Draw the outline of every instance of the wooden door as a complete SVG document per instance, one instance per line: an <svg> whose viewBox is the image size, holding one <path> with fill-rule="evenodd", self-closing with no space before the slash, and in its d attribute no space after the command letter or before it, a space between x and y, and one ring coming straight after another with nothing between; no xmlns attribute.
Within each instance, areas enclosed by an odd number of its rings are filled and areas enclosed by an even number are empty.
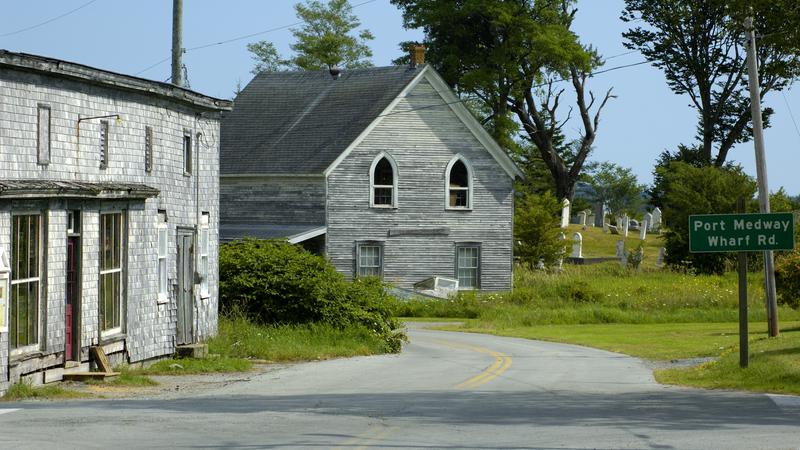
<svg viewBox="0 0 800 450"><path fill-rule="evenodd" d="M75 360L79 359L79 344L80 331L79 324L80 306L79 267L80 238L76 236L69 236L67 240L66 283L65 348L65 360Z"/></svg>
<svg viewBox="0 0 800 450"><path fill-rule="evenodd" d="M177 345L189 344L193 342L194 275L194 250L193 233L190 231L183 231L179 230L177 238L177 282L178 286L177 305Z"/></svg>

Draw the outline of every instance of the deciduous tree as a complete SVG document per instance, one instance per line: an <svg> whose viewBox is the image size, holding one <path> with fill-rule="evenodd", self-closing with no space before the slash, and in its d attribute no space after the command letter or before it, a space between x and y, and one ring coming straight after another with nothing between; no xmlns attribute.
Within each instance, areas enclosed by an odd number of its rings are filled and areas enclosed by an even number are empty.
<svg viewBox="0 0 800 450"><path fill-rule="evenodd" d="M514 137L518 133L533 146L553 179L557 197L573 199L575 187L591 149L598 129L601 111L612 95L610 89L604 96L597 98L587 88L587 80L591 71L603 63L595 50L582 44L570 27L576 13L574 0L462 0L454 3L437 0L390 0L403 11L404 24L408 28L423 28L428 54L426 58L461 96L479 98L488 113L480 119L500 144L509 149L514 148ZM559 140L574 108L580 117L581 133L577 138ZM575 96L574 105L564 114L565 89L558 83L563 80L568 82Z"/></svg>

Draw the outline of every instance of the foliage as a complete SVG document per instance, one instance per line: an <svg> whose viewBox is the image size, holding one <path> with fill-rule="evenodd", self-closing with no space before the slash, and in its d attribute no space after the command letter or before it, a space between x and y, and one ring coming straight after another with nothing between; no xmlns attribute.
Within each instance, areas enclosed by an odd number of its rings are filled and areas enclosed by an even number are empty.
<svg viewBox="0 0 800 450"><path fill-rule="evenodd" d="M783 255L776 259L775 270L776 286L779 304L786 305L795 308L800 308L800 249Z"/></svg>
<svg viewBox="0 0 800 450"><path fill-rule="evenodd" d="M559 238L560 227L559 216L561 208L558 201L548 192L541 195L525 194L515 200L514 234L515 244L514 253L523 264L533 267L542 259L546 265L552 265L565 255L565 241Z"/></svg>
<svg viewBox="0 0 800 450"><path fill-rule="evenodd" d="M755 182L738 167L719 168L711 166L697 168L683 162L672 162L661 172L666 186L665 191L663 217L669 228L665 236L665 246L667 250L666 262L671 265L681 265L687 260L698 273L723 273L726 268L726 262L731 256L726 253L689 253L689 215L696 214L736 213L736 202L739 197L744 197L746 201L752 198L756 189Z"/></svg>
<svg viewBox="0 0 800 450"><path fill-rule="evenodd" d="M772 192L770 195L770 212L791 212L800 210L800 201L796 198L788 196L784 188L780 187L778 191Z"/></svg>
<svg viewBox="0 0 800 450"><path fill-rule="evenodd" d="M634 250L628 251L627 256L627 267L630 269L637 270L640 268L641 264L644 259L644 246L640 243Z"/></svg>
<svg viewBox="0 0 800 450"><path fill-rule="evenodd" d="M741 19L751 2L732 5L729 0L626 0L622 20L636 25L623 34L626 48L637 50L665 74L668 86L678 95L687 95L698 114L697 138L700 158L704 165L712 164L722 168L730 150L735 144L748 141L752 137L750 102L747 86L744 30ZM796 48L780 40L761 39L758 44L758 52L761 95L787 88L800 74L800 60ZM786 11L768 6L767 2L759 2L755 11L755 28L759 34L769 36L784 29L779 25ZM773 110L766 108L764 112L765 127Z"/></svg>
<svg viewBox="0 0 800 450"><path fill-rule="evenodd" d="M358 279L351 283L346 281L324 258L307 252L300 248L281 241L268 241L248 239L220 246L220 307L223 312L240 311L255 322L263 324L299 324L321 322L342 328L352 325L361 325L391 344L394 350L399 351L402 335L396 335L397 322L390 317L388 306L390 298L380 281L374 278Z"/></svg>
<svg viewBox="0 0 800 450"><path fill-rule="evenodd" d="M303 24L300 28L291 29L296 42L290 46L295 55L287 59L281 57L271 42L264 41L248 44L247 48L253 55L256 65L252 71L255 75L263 70L273 71L287 68L303 70L314 70L331 69L335 67L349 69L367 67L373 65L369 60L373 53L366 43L374 38L371 32L365 29L353 35L353 31L360 26L360 21L353 13L349 0L329 0L326 4L317 0L307 0L305 4L299 3L295 5L296 14Z"/></svg>
<svg viewBox="0 0 800 450"><path fill-rule="evenodd" d="M368 328L359 324L342 327L337 327L324 323L315 323L295 325L260 325L239 314L224 314L220 318L218 335L209 341L209 351L231 358L244 358L265 360L276 362L315 360L342 357L359 356L392 352L396 351L394 341L388 341L378 336Z"/></svg>
<svg viewBox="0 0 800 450"><path fill-rule="evenodd" d="M404 25L408 28L422 28L425 33L425 44L428 50L427 60L459 94L479 99L485 106L486 115L482 121L496 140L507 149L515 149L514 135L521 130L525 140L532 145L521 150L535 149L556 185L555 194L558 199L573 199L575 182L579 179L584 163L592 148L599 122L599 114L611 96L610 90L596 105L594 94L586 92L586 81L591 71L601 65L601 59L593 49L582 44L570 28L575 15L574 0L534 0L530 1L474 0L447 2L436 0L391 0L403 13ZM579 138L567 139L562 132L570 114L563 114L559 109L564 91L556 83L566 79L574 91L582 129ZM523 160L534 161L530 156L520 155Z"/></svg>
<svg viewBox="0 0 800 450"><path fill-rule="evenodd" d="M640 184L631 169L622 167L614 163L608 162L599 163L589 177L589 183L595 191L594 201L607 205L613 215L621 216L624 212L632 216L636 214L643 202L642 194L645 189L644 185Z"/></svg>
<svg viewBox="0 0 800 450"><path fill-rule="evenodd" d="M15 401L31 399L72 399L88 397L90 395L83 393L64 389L62 386L53 384L35 387L29 382L20 381L11 385L4 395L0 400L5 401Z"/></svg>

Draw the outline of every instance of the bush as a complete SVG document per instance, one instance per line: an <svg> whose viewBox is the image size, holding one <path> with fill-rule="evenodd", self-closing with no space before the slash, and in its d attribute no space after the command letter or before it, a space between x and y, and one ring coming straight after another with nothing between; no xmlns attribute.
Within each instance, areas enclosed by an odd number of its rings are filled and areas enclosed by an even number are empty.
<svg viewBox="0 0 800 450"><path fill-rule="evenodd" d="M541 195L526 194L516 200L514 229L515 239L515 245L514 254L519 258L520 262L532 268L541 260L550 266L565 255L565 241L559 238L560 226L559 221L561 206L552 194L548 192Z"/></svg>
<svg viewBox="0 0 800 450"><path fill-rule="evenodd" d="M718 168L713 166L697 167L681 162L673 162L665 167L659 167L657 171L664 181L665 191L663 200L664 208L664 218L669 228L665 235L665 246L667 250L666 261L671 266L690 264L700 274L721 274L730 266L736 255L724 253L689 253L689 215L702 214L735 213L737 200L740 196L750 201L756 190L756 183L738 167L730 167Z"/></svg>
<svg viewBox="0 0 800 450"><path fill-rule="evenodd" d="M259 324L291 324L326 323L338 327L345 327L355 324L362 325L387 341L393 350L399 351L404 335L394 332L398 327L397 321L391 317L390 306L392 299L386 292L379 279L364 279L349 283L324 258L282 241L246 239L220 246L220 308L223 313L238 311Z"/></svg>
<svg viewBox="0 0 800 450"><path fill-rule="evenodd" d="M792 252L782 256L776 260L775 270L777 294L779 303L794 308L800 307L800 251L796 250Z"/></svg>

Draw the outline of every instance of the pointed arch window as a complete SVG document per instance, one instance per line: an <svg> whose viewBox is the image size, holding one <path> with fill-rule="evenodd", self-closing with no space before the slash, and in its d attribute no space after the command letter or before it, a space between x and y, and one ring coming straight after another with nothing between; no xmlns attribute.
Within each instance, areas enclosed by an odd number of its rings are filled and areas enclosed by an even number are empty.
<svg viewBox="0 0 800 450"><path fill-rule="evenodd" d="M397 206L397 170L395 162L389 155L382 153L374 160L370 170L370 206L380 208L392 208Z"/></svg>
<svg viewBox="0 0 800 450"><path fill-rule="evenodd" d="M446 196L446 209L472 209L472 171L468 162L460 156L457 156L450 161L447 167L446 174L446 184L445 188Z"/></svg>

